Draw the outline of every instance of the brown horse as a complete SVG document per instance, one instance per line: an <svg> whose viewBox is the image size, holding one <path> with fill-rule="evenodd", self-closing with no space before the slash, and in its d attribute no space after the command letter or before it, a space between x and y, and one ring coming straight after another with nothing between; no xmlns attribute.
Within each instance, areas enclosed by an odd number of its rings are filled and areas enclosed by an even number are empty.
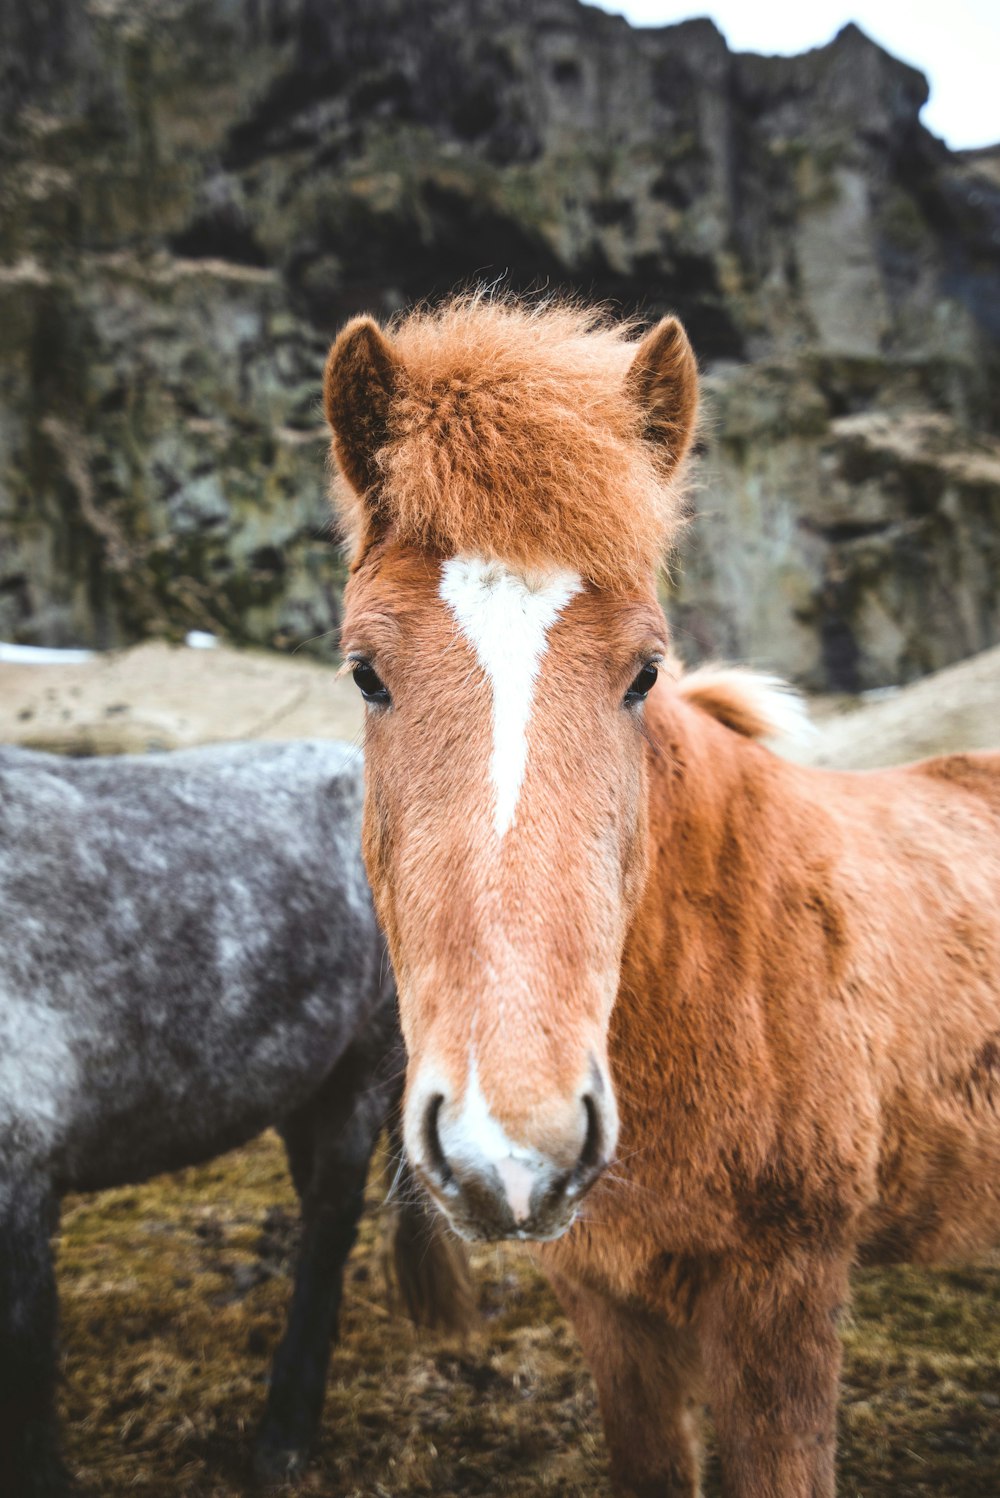
<svg viewBox="0 0 1000 1498"><path fill-rule="evenodd" d="M794 767L759 744L787 720L790 702L772 683L735 671L672 678L653 574L676 525L679 477L697 414L697 368L680 324L668 318L635 345L626 331L571 308L504 305L473 297L408 317L388 336L367 318L348 325L329 356L324 395L341 476L338 499L354 548L343 644L367 703L365 857L397 973L408 1058L407 1150L428 1191L464 1237L544 1239L541 1259L574 1323L596 1379L618 1492L650 1498L699 1492L699 1405L712 1407L727 1493L742 1498L816 1498L833 1493L840 1312L854 1261L954 1258L1000 1237L1000 755L954 756L886 772L853 775Z"/></svg>

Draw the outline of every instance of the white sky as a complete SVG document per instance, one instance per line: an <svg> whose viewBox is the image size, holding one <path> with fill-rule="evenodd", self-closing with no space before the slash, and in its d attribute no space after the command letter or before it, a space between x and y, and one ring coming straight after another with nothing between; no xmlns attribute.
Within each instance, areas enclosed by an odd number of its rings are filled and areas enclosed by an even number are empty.
<svg viewBox="0 0 1000 1498"><path fill-rule="evenodd" d="M925 125L956 149L1000 142L1000 0L852 0L723 0L707 0L686 4L670 0L588 0L605 10L625 15L635 25L662 25L697 16L711 15L734 51L793 54L826 43L851 19L891 53L921 69L928 78L932 94L921 116Z"/></svg>

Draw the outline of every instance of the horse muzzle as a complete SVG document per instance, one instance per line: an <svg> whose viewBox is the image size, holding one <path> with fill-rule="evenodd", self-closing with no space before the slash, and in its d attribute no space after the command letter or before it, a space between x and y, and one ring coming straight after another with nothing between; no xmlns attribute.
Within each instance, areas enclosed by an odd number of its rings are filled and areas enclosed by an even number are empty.
<svg viewBox="0 0 1000 1498"><path fill-rule="evenodd" d="M434 1090L409 1108L408 1148L419 1179L461 1237L485 1242L506 1239L545 1241L559 1237L573 1223L582 1199L606 1168L617 1138L617 1119L608 1082L594 1063L589 1086L566 1106L554 1107L546 1120L535 1116L530 1139L522 1129L513 1136L487 1109L473 1082L461 1107L457 1109L444 1090Z"/></svg>

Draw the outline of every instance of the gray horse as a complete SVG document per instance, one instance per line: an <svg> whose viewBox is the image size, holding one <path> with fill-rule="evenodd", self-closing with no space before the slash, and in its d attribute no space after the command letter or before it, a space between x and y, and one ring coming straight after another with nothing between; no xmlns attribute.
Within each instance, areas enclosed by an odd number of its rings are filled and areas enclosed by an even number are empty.
<svg viewBox="0 0 1000 1498"><path fill-rule="evenodd" d="M282 1476L299 1466L317 1430L347 1255L353 1243L373 1144L398 1100L404 1064L391 971L376 924L360 857L361 757L347 746L317 743L232 745L154 756L80 761L0 747L0 1492L25 1498L58 1493L66 1485L53 1423L56 1305L50 1238L61 1194L128 1183L209 1158L278 1123L302 1206L303 1235L288 1326L276 1355L256 1459L259 1475ZM418 1259L408 1292L434 1294L429 1315L462 1314L460 1268L414 1198L405 1195L400 1234Z"/></svg>

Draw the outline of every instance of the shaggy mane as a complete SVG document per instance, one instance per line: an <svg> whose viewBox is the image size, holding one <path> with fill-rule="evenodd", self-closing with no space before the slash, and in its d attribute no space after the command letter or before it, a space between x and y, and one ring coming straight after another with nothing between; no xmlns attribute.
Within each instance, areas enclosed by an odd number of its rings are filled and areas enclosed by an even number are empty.
<svg viewBox="0 0 1000 1498"><path fill-rule="evenodd" d="M400 366L388 422L388 439L376 454L379 516L396 540L443 554L478 554L533 569L567 567L599 586L626 590L656 570L673 536L681 511L677 454L645 439L648 419L625 379L635 355L636 324L612 322L606 312L562 302L528 303L478 294L456 297L437 309L414 311L397 322L388 335ZM358 550L364 532L365 502L341 476L334 499Z"/></svg>
<svg viewBox="0 0 1000 1498"><path fill-rule="evenodd" d="M806 705L799 693L780 677L736 667L708 665L680 677L676 687L682 696L739 734L752 739L785 739L803 741L815 733Z"/></svg>

